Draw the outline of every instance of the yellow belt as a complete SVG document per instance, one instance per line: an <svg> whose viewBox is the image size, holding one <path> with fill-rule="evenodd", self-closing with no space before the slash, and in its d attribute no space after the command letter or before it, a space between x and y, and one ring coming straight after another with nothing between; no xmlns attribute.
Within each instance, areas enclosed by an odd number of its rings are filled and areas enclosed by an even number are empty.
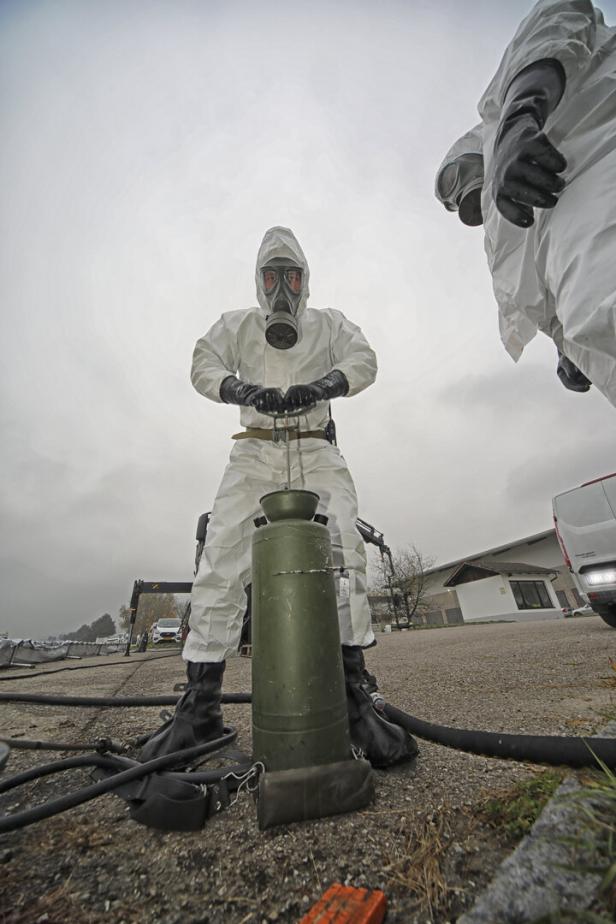
<svg viewBox="0 0 616 924"><path fill-rule="evenodd" d="M295 429L287 428L268 429L264 428L249 428L239 433L233 434L231 438L235 440L244 439L258 439L272 441L284 441L287 435L289 440L293 440L309 438L327 439L323 430L315 430L299 431Z"/></svg>

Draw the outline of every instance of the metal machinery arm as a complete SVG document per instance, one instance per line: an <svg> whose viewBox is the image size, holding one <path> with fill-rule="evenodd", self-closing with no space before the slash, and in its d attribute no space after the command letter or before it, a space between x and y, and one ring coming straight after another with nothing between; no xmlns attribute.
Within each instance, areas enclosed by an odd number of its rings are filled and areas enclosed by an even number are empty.
<svg viewBox="0 0 616 924"><path fill-rule="evenodd" d="M373 526L362 519L358 517L356 521L356 527L362 538L366 544L374 544L379 550L382 561L387 563L385 569L387 585L389 591L392 613L398 623L399 605L399 600L394 591L396 577L394 565L390 547L385 543L383 533L379 531Z"/></svg>
<svg viewBox="0 0 616 924"><path fill-rule="evenodd" d="M148 582L138 579L134 583L130 604L130 616L129 635L125 652L125 656L129 656L140 596L144 593L167 594L186 594L191 592L192 588L192 582Z"/></svg>

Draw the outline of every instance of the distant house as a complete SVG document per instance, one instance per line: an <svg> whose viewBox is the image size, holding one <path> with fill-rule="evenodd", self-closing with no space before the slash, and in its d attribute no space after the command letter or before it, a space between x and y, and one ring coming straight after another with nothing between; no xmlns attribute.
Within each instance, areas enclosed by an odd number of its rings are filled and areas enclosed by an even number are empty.
<svg viewBox="0 0 616 924"><path fill-rule="evenodd" d="M425 610L421 621L434 625L494 619L517 621L541 616L546 618L561 616L563 607L575 607L583 603L564 563L554 528L546 531L429 569L426 574Z"/></svg>
<svg viewBox="0 0 616 924"><path fill-rule="evenodd" d="M391 614L392 610L390 593L385 592L368 592L368 600L373 622L380 623L384 623L391 622L392 617Z"/></svg>

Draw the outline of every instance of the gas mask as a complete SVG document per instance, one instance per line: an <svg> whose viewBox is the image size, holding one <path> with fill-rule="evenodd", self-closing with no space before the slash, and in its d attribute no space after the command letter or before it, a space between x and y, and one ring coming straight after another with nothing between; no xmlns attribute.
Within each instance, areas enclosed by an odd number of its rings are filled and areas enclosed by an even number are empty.
<svg viewBox="0 0 616 924"><path fill-rule="evenodd" d="M482 224L481 201L481 191L484 180L483 158L480 154L464 153L448 164L441 171L437 180L437 194L448 211L458 211L460 220L466 225L475 226Z"/></svg>
<svg viewBox="0 0 616 924"><path fill-rule="evenodd" d="M296 316L302 294L303 272L301 268L285 260L273 260L261 269L261 283L270 312L267 316L265 334L267 342L275 348L285 350L294 346L298 338L298 328Z"/></svg>

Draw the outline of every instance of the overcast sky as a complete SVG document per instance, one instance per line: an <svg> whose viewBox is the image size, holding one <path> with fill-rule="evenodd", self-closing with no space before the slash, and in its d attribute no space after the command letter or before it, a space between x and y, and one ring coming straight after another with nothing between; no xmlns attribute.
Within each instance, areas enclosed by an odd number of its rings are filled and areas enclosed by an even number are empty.
<svg viewBox="0 0 616 924"><path fill-rule="evenodd" d="M238 0L4 0L0 6L0 186L2 190L0 273L3 324L0 631L28 638L69 630L127 602L135 579L191 580L197 515L210 508L238 425L238 409L209 402L193 390L189 378L193 345L223 311L255 305L254 262L264 230L277 223L293 228L311 266L312 305L336 307L361 326L379 356L379 376L370 390L335 405L339 442L357 485L361 516L381 530L392 547L412 544L441 563L550 528L552 494L616 469L615 411L601 395L568 393L555 378L555 347L540 334L516 366L502 348L480 229L465 228L433 198L434 172L452 141L477 121L476 104L517 25L532 5L528 0L289 2ZM616 0L601 5L608 22L616 22Z"/></svg>

